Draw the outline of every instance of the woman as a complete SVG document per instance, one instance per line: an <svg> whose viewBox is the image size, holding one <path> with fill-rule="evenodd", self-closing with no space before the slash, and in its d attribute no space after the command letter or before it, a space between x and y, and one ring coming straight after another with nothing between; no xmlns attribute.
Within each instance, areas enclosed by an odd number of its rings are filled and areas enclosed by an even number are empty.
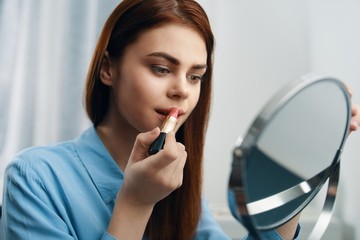
<svg viewBox="0 0 360 240"><path fill-rule="evenodd" d="M3 204L5 209L3 215L5 239L142 239L229 239L215 222L201 197L203 149L210 105L214 39L206 14L196 2L191 0L124 0L113 12L106 22L95 50L87 78L85 97L86 111L94 124L77 139L51 146L30 148L20 153L7 169ZM151 143L158 137L162 123L173 108L178 112L176 129L167 134L163 150L153 155L147 154ZM297 219L277 230L284 238L293 239L297 224ZM280 236L276 231L269 231L267 237L277 240Z"/></svg>

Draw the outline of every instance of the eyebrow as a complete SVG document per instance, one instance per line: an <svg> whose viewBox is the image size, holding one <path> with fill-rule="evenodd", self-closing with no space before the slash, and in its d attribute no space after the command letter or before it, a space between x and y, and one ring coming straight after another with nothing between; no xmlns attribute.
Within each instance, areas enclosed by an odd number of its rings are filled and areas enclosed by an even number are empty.
<svg viewBox="0 0 360 240"><path fill-rule="evenodd" d="M154 52L149 54L146 56L155 57L163 58L175 65L180 65L180 61L176 58L166 53L162 52ZM192 69L206 69L207 67L207 65L205 64L196 64L192 66Z"/></svg>

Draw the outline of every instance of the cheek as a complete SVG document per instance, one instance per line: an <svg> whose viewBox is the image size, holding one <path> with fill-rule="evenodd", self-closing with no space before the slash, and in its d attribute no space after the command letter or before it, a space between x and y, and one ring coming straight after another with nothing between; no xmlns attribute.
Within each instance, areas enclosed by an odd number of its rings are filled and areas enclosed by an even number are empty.
<svg viewBox="0 0 360 240"><path fill-rule="evenodd" d="M190 98L192 99L190 100L192 104L192 109L194 109L197 104L198 104L200 96L200 85L195 88L194 89L192 93Z"/></svg>
<svg viewBox="0 0 360 240"><path fill-rule="evenodd" d="M151 105L159 101L162 97L164 95L163 86L160 85L155 83L149 79L144 78L143 81L138 81L132 84L132 88L128 90L129 94L136 98L138 102L147 105Z"/></svg>
<svg viewBox="0 0 360 240"><path fill-rule="evenodd" d="M187 116L182 123L186 121L186 120L191 114L197 105L199 101L200 95L200 88L199 88L197 89L196 89L191 93L189 98L188 99L188 109L187 109L188 111Z"/></svg>
<svg viewBox="0 0 360 240"><path fill-rule="evenodd" d="M157 92L156 90L160 88L155 84L155 82L149 76L149 75L140 70L141 71L137 71L137 74L134 74L130 76L128 75L123 75L121 79L119 79L120 84L119 82L118 90L121 91L122 95L132 99L137 98L140 102L143 98L145 102L146 101L151 100L148 98L155 98ZM136 72L135 69L134 72Z"/></svg>
<svg viewBox="0 0 360 240"><path fill-rule="evenodd" d="M192 113L194 109L197 105L199 101L200 95L200 87L196 88L195 89L195 90L191 92L190 97L188 99L188 110L186 118L181 118L178 123L176 129L176 131L181 127L191 114Z"/></svg>

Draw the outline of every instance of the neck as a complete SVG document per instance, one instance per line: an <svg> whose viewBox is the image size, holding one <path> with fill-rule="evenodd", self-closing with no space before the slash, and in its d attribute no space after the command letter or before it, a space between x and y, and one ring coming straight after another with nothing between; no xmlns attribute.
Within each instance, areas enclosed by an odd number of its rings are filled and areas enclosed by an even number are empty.
<svg viewBox="0 0 360 240"><path fill-rule="evenodd" d="M96 128L98 134L104 145L114 160L121 169L123 171L124 171L131 153L137 134L134 132L129 130L129 128L122 125L121 121L116 121L117 118L113 117L113 114L109 113L105 118Z"/></svg>

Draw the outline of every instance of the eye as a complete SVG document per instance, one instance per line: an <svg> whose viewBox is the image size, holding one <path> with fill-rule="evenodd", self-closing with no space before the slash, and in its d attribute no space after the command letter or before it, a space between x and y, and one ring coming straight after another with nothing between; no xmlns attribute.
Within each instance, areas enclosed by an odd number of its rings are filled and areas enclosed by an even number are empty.
<svg viewBox="0 0 360 240"><path fill-rule="evenodd" d="M187 79L193 83L195 84L196 83L203 81L203 77L202 75L194 74L192 75L187 76Z"/></svg>
<svg viewBox="0 0 360 240"><path fill-rule="evenodd" d="M153 65L152 64L151 69L156 75L163 76L165 76L171 73L169 68L162 66L157 65Z"/></svg>

